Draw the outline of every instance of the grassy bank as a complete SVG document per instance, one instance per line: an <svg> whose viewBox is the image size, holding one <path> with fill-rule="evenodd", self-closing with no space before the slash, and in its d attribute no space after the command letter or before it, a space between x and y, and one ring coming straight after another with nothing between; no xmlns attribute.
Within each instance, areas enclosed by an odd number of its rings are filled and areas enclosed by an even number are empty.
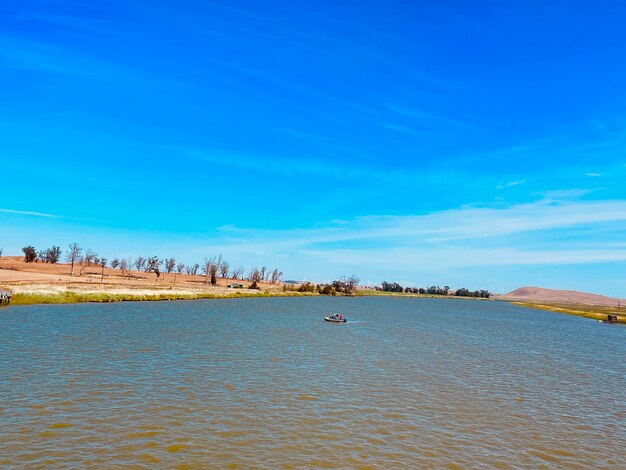
<svg viewBox="0 0 626 470"><path fill-rule="evenodd" d="M534 309L549 311L565 314L574 315L586 318L598 320L606 320L608 314L616 315L618 319L618 323L626 324L626 309L609 306L596 306L580 304L543 303L525 302L511 302L511 304Z"/></svg>
<svg viewBox="0 0 626 470"><path fill-rule="evenodd" d="M56 294L20 293L14 294L11 299L11 305L59 304L84 303L102 303L132 301L161 301L184 300L219 299L242 298L271 297L298 297L312 295L307 293L289 292L270 292L264 291L256 293L236 292L227 295L219 294L183 294L179 293L175 294L169 293L144 295L128 294L98 293L82 293L69 291Z"/></svg>

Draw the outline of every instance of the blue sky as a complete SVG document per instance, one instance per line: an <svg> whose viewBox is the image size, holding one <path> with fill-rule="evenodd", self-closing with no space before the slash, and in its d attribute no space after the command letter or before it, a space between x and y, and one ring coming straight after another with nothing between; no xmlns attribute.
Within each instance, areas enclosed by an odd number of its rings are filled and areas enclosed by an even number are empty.
<svg viewBox="0 0 626 470"><path fill-rule="evenodd" d="M23 0L3 3L0 26L0 246L6 254L17 254L26 243L41 247L77 242L107 256L174 256L189 264L221 253L234 265L279 267L288 278L322 281L354 273L369 284L387 280L417 285L436 284L505 291L524 285L577 289L626 297L626 61L626 5L619 2L214 2L195 1L157 2Z"/></svg>

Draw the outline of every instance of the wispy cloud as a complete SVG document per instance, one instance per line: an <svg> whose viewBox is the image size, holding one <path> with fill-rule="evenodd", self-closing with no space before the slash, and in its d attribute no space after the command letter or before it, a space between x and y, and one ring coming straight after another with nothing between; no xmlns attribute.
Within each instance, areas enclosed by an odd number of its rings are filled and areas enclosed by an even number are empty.
<svg viewBox="0 0 626 470"><path fill-rule="evenodd" d="M591 189L575 188L570 189L565 189L545 191L541 192L540 194L545 200L549 201L553 201L579 199L584 196L589 195L595 191Z"/></svg>
<svg viewBox="0 0 626 470"><path fill-rule="evenodd" d="M0 213L5 213L18 215L22 215L38 217L53 218L63 218L63 216L52 214L44 213L33 211L13 210L15 209L0 208Z"/></svg>
<svg viewBox="0 0 626 470"><path fill-rule="evenodd" d="M330 137L325 136L314 133L285 128L275 129L275 132L289 136L306 142L313 143L335 149L339 149L362 156L366 152L363 145L350 140Z"/></svg>
<svg viewBox="0 0 626 470"><path fill-rule="evenodd" d="M100 35L126 37L130 37L128 34L122 33L120 29L116 28L112 25L103 23L101 20L94 18L84 18L73 16L53 15L37 13L33 13L25 10L14 18L21 21L26 21L53 24L58 26Z"/></svg>
<svg viewBox="0 0 626 470"><path fill-rule="evenodd" d="M294 253L305 256L324 256L338 261L367 264L365 260L379 259L406 266L417 258L434 266L444 259L455 266L541 264L566 264L620 261L626 259L626 252L614 246L606 246L602 237L579 240L572 238L565 242L559 237L553 238L554 233L585 227L588 232L597 228L598 234L606 234L606 227L626 231L626 201L540 201L500 208L464 207L454 210L411 216L372 216L346 220L313 229L267 230L240 229L230 226L224 229L213 243L222 250L234 252L253 247L255 255L266 254L276 255ZM518 241L518 245L510 246L513 235Z"/></svg>
<svg viewBox="0 0 626 470"><path fill-rule="evenodd" d="M272 232L270 238L275 239L295 233L294 240L299 244L329 243L364 240L376 240L409 245L414 242L434 242L491 238L531 232L554 230L613 222L626 222L626 201L564 201L542 200L532 203L515 205L503 208L469 207L420 215L394 216L370 216L357 218L339 225L328 226L322 229L303 231Z"/></svg>
<svg viewBox="0 0 626 470"><path fill-rule="evenodd" d="M405 125L395 124L396 123L381 122L380 125L385 128L407 134L415 134L417 130L413 128Z"/></svg>
<svg viewBox="0 0 626 470"><path fill-rule="evenodd" d="M325 178L359 180L381 182L391 182L416 183L423 179L434 177L421 174L415 171L406 171L382 170L368 166L342 165L331 159L311 158L302 159L292 158L281 159L273 157L266 157L253 155L227 154L191 149L177 148L173 149L181 154L194 159L238 168L288 176L302 175L315 176L320 176Z"/></svg>
<svg viewBox="0 0 626 470"><path fill-rule="evenodd" d="M64 215L55 214L39 212L35 211L21 210L5 208L0 208L0 214L2 213L16 215L34 217L49 219L55 219L71 221L96 222L101 222L101 220L93 218L87 218Z"/></svg>
<svg viewBox="0 0 626 470"><path fill-rule="evenodd" d="M465 128L470 126L464 122L446 117L416 109L410 109L396 105L390 105L392 104L386 106L395 113L412 119L423 124L427 124L439 127L444 126L461 127Z"/></svg>
<svg viewBox="0 0 626 470"><path fill-rule="evenodd" d="M527 180L520 180L516 181L513 181L499 184L496 188L497 189L504 189L508 187L512 187L521 185L525 183L526 183Z"/></svg>
<svg viewBox="0 0 626 470"><path fill-rule="evenodd" d="M88 55L81 54L58 45L13 37L0 35L0 67L4 61L4 67L43 72L84 78L95 79L129 78L129 73L118 66Z"/></svg>

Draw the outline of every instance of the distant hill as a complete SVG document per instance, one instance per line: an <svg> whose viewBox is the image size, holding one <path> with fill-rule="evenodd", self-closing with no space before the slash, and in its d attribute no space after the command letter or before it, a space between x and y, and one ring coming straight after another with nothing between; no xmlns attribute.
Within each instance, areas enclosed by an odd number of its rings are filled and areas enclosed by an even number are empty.
<svg viewBox="0 0 626 470"><path fill-rule="evenodd" d="M626 299L619 299L601 295L567 290L556 290L530 286L532 287L522 287L506 294L497 296L497 299L517 301L542 302L557 303L573 303L591 305L596 305L617 306L619 300L623 306L626 306Z"/></svg>

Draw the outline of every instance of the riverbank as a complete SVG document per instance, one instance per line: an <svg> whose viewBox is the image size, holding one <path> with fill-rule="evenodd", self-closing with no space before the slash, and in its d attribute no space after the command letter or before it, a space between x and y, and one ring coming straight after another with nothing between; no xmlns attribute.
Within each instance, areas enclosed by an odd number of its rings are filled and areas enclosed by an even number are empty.
<svg viewBox="0 0 626 470"><path fill-rule="evenodd" d="M626 324L626 309L613 306L603 306L579 304L555 303L509 301L510 304L528 308L549 311L557 313L572 315L597 320L606 320L608 315L613 315L617 316L617 323Z"/></svg>
<svg viewBox="0 0 626 470"><path fill-rule="evenodd" d="M101 303L135 301L162 301L185 300L218 299L241 298L272 297L298 297L312 295L307 293L270 291L235 292L226 294L210 293L184 294L186 293L161 293L127 294L100 292L81 292L67 291L56 294L48 293L28 293L14 294L11 301L11 305L61 304L78 303Z"/></svg>
<svg viewBox="0 0 626 470"><path fill-rule="evenodd" d="M54 304L61 304L85 302L99 302L182 300L217 299L259 297L282 297L305 296L310 294L284 290L281 283L258 282L259 289L251 289L251 281L217 278L214 286L206 276L177 273L161 273L158 277L153 273L147 273L139 271L127 271L123 273L118 269L107 268L103 269L95 265L75 267L75 275L70 275L71 268L68 264L24 263L22 257L3 257L0 261L0 290L12 291L11 305ZM234 284L238 287L227 287Z"/></svg>
<svg viewBox="0 0 626 470"><path fill-rule="evenodd" d="M617 316L617 323L626 324L626 308L619 308L615 306L597 305L593 305L573 303L539 302L513 301L505 299L486 299L462 297L425 294L403 293L376 291L370 289L358 290L358 295L373 296L427 298L476 300L483 301L501 301L527 308L577 316L595 320L606 320L608 315L613 315Z"/></svg>

